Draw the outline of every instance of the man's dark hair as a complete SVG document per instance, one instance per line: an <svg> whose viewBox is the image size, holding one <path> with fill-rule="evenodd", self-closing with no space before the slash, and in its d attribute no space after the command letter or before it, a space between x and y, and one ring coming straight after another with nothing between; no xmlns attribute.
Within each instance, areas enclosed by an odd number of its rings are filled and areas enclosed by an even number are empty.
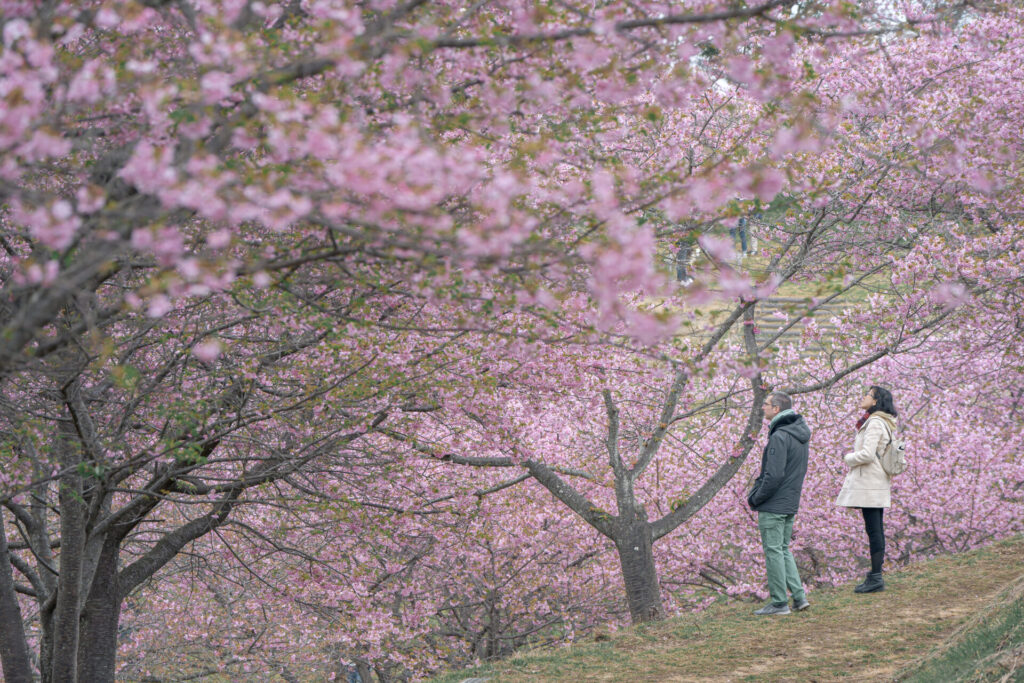
<svg viewBox="0 0 1024 683"><path fill-rule="evenodd" d="M791 409L793 404L791 396L785 392L778 391L770 393L769 400L772 405L780 409L780 411Z"/></svg>
<svg viewBox="0 0 1024 683"><path fill-rule="evenodd" d="M873 385L869 390L871 394L875 399L875 405L867 412L872 413L878 411L884 412L896 417L898 414L894 404L894 400L891 392L885 388Z"/></svg>

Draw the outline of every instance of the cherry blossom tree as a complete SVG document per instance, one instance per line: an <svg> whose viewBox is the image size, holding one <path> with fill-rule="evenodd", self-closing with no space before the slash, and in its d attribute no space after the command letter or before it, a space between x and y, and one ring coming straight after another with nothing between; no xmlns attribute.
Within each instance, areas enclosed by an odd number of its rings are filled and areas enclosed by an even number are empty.
<svg viewBox="0 0 1024 683"><path fill-rule="evenodd" d="M761 399L769 387L786 387L811 401L871 365L931 343L950 321L1001 330L1004 349L1020 343L1020 323L1005 313L1019 295L1016 120L1020 17L1015 8L922 3L595 3L249 2L10 2L2 4L0 70L0 217L5 516L0 543L0 615L28 628L4 630L0 650L8 680L112 680L122 605L131 602L134 618L160 602L143 587L184 564L183 554L209 541L243 575L299 585L294 562L247 562L231 550L269 548L318 568L287 596L310 629L359 610L363 639L342 628L333 657L380 660L378 676L425 666L395 644L408 635L436 644L432 623L454 623L473 656L493 656L573 610L612 613L589 592L557 599L528 571L516 587L517 617L500 632L494 583L477 596L451 583L419 592L401 577L474 576L486 556L503 568L532 552L523 544L501 548L490 508L457 524L426 512L450 500L453 513L530 486L536 510L551 495L588 523L545 561L567 570L595 531L612 543L634 621L665 614L653 542L690 525L736 479L756 441ZM793 321L828 302L875 289L868 301L851 304L841 342L802 357L755 330L757 303L785 282L819 288ZM417 519L369 550L357 542L332 553L297 531L274 539L269 513L334 500L342 519L364 506ZM765 273L741 271L716 231L785 191L790 206L763 230ZM674 293L655 264L657 253L684 233L695 233L706 256L693 288ZM432 538L466 534L488 528L457 572L437 559ZM488 467L468 481L449 473L434 493L430 477L450 463ZM552 601L551 622L528 622L528 594ZM335 574L345 565L362 593L350 595ZM716 318L708 306L722 297L731 304ZM310 599L328 576L331 596ZM337 518L304 519L305 531ZM432 518L452 529L427 532ZM987 156L992 138L1007 143Z"/></svg>
<svg viewBox="0 0 1024 683"><path fill-rule="evenodd" d="M765 229L770 262L764 283L759 284L721 263L730 254L728 246L709 237L702 242L713 263L722 267L702 279L739 298L722 322L705 329L705 338L689 342L681 355L668 350L671 381L667 381L653 404L638 397L636 391L652 392L631 377L608 381L603 391L608 423L604 446L614 478L616 512L547 469L552 456L480 457L451 453L447 457L457 464L525 469L567 507L616 544L631 613L635 622L663 616L652 545L697 513L734 477L754 445L761 418L761 403L770 388L781 388L796 396L826 390L844 377L879 360L913 348L940 329L956 305L986 289L981 282L949 283L946 271L962 271L968 264L964 253L936 260L935 246L960 234L969 239L968 252L980 244L943 217L904 210L899 202L937 201L951 181L956 196L987 208L992 187L961 182L961 156L943 154L935 176L907 190L905 174L917 168L918 151L877 133L888 124L872 110L837 97L838 108L817 113L817 123L831 131L826 139L807 139L794 145L798 135L781 130L771 139L745 139L746 145L768 155L803 157L793 168L818 171L830 181L821 184L813 174L792 186L802 210L795 210L778 226ZM679 402L693 376L706 367L732 367L750 380L748 389L730 388L748 400L733 449L679 504L652 521L636 492L638 479L649 469L673 426L723 399L716 397L680 413ZM803 374L780 370L772 346L788 326L822 306L866 285L876 290L875 299L847 315L866 325L859 338L842 339L842 345L823 350L823 359L788 359L815 371ZM831 290L827 296L812 297L791 323L767 338L759 337L752 317L759 295L789 281L815 282ZM812 41L804 53L810 58L820 58L820 69L852 69L851 60L897 54L920 64L920 44L873 38L834 58ZM951 37L968 42L1004 23L1003 17L968 28L941 24L925 40L935 47ZM1001 50L976 40L977 54L962 58L984 64L974 68L970 83L984 82L990 69L1005 67ZM934 103L913 99L922 75L916 73L900 92L908 101L898 120L913 120ZM621 399L647 408L631 421L628 439L624 439L616 391ZM735 325L743 327L742 343L722 358L713 354ZM964 136L960 148L989 131L987 122ZM869 102L885 97L884 90L868 89L863 97ZM841 89L848 84L838 75L825 89ZM930 258L938 268L904 266ZM992 196L994 202L1006 201L1014 192ZM922 150L927 164L933 164L932 150ZM699 206L686 205L691 216L699 215ZM805 66L814 73L817 62L805 60ZM936 70L944 75L952 68L945 64ZM838 157L844 157L849 169L839 167ZM907 265L892 265L895 259L908 259ZM850 164L850 151L857 153L856 163ZM907 291L910 283L924 291ZM662 373L654 364L646 372Z"/></svg>

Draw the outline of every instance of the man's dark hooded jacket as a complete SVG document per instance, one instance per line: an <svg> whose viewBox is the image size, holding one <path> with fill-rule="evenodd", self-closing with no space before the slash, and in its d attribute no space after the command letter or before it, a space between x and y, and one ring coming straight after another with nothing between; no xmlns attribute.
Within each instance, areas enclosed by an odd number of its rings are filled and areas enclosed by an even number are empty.
<svg viewBox="0 0 1024 683"><path fill-rule="evenodd" d="M781 415L771 426L768 439L762 455L761 471L748 497L748 503L755 511L782 514L797 514L802 487L808 465L809 442L811 431L802 416L796 413Z"/></svg>

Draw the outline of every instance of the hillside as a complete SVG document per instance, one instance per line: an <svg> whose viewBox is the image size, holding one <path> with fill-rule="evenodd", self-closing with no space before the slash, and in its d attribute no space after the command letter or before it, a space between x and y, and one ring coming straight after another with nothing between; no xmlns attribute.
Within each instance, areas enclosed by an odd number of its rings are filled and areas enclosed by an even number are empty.
<svg viewBox="0 0 1024 683"><path fill-rule="evenodd" d="M784 617L762 618L752 616L753 603L733 601L716 604L703 613L676 617L661 623L602 634L568 648L521 654L492 665L439 677L435 683L458 683L473 677L493 683L541 681L576 683L584 681L634 682L821 681L1024 681L1024 538L1018 537L974 551L932 559L887 575L888 591L866 595L854 595L851 584L810 593L811 609Z"/></svg>

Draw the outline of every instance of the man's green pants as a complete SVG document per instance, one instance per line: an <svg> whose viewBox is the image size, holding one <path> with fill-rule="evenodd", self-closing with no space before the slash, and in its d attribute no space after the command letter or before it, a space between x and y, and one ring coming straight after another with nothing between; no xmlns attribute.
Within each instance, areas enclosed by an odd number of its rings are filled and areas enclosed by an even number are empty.
<svg viewBox="0 0 1024 683"><path fill-rule="evenodd" d="M796 602L802 601L806 597L794 558L789 549L795 515L791 514L787 515L767 512L758 512L758 522L766 564L768 587L772 603L779 606L787 604L787 587Z"/></svg>

